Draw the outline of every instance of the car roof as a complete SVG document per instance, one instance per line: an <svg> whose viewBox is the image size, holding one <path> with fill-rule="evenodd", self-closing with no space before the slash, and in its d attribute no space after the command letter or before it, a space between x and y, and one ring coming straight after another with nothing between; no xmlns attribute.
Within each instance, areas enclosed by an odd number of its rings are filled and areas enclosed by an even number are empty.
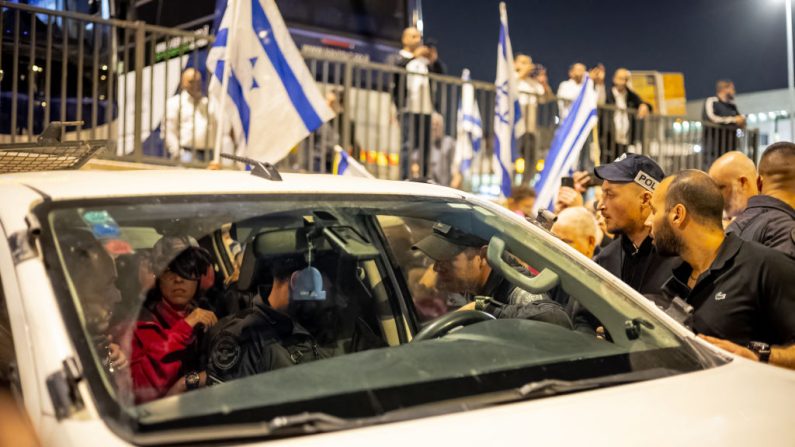
<svg viewBox="0 0 795 447"><path fill-rule="evenodd" d="M260 194L287 193L310 194L314 193L341 194L415 195L450 198L461 198L467 194L450 188L415 182L379 180L354 177L312 174L282 174L283 181L273 181L258 177L244 171L217 171L193 169L163 169L156 170L101 171L97 170L59 171L37 172L0 175L0 196L5 196L4 189L17 188L22 185L47 195L52 200L61 200L162 195L231 194Z"/></svg>

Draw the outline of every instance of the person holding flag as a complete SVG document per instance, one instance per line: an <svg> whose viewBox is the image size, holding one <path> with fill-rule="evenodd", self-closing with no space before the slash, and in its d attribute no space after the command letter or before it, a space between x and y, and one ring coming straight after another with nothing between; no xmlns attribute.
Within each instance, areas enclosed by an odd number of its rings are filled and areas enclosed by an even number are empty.
<svg viewBox="0 0 795 447"><path fill-rule="evenodd" d="M211 78L208 90L210 98L218 103L215 116L221 130L217 133L214 155L215 162L219 161L222 136L232 133L238 142L238 154L264 162L276 163L289 153L294 146L334 116L288 31L274 0L229 0L207 58L207 68Z"/></svg>
<svg viewBox="0 0 795 447"><path fill-rule="evenodd" d="M500 21L501 21L498 46L497 73L495 83L494 148L501 176L500 189L502 197L509 197L513 183L514 162L518 157L517 138L525 133L524 124L519 100L518 79L514 67L513 52L509 36L507 10L505 3L500 2Z"/></svg>
<svg viewBox="0 0 795 447"><path fill-rule="evenodd" d="M544 167L535 186L538 195L535 206L536 211L543 209L551 210L561 184L561 178L570 175L579 159L582 148L590 133L597 121L597 94L593 86L593 80L585 73L584 80L577 96L571 105L569 112L555 133Z"/></svg>

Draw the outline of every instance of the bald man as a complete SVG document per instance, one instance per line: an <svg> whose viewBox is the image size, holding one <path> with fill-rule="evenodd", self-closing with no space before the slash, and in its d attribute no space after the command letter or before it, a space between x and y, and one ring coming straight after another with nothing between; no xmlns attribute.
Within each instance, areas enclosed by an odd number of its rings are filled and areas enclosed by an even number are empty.
<svg viewBox="0 0 795 447"><path fill-rule="evenodd" d="M758 194L757 181L757 172L754 163L743 153L736 151L731 151L718 158L709 169L709 175L713 179L720 189L724 200L724 213L726 218L733 219L745 210L750 198Z"/></svg>
<svg viewBox="0 0 795 447"><path fill-rule="evenodd" d="M759 164L759 171L755 186L762 193L748 198L747 206L728 227L725 231L735 233L745 240L754 241L782 252L795 260L795 144L788 142L780 142L770 145L764 152Z"/></svg>
<svg viewBox="0 0 795 447"><path fill-rule="evenodd" d="M166 106L166 114L162 129L164 135L166 151L170 158L186 162L198 161L203 162L210 161L215 141L214 128L211 127L208 98L203 95L201 73L193 68L188 68L181 74L180 92L168 100Z"/></svg>
<svg viewBox="0 0 795 447"><path fill-rule="evenodd" d="M565 209L558 214L557 218L550 231L560 239L581 253L589 259L593 257L596 245L597 222L591 212L583 207L573 207Z"/></svg>

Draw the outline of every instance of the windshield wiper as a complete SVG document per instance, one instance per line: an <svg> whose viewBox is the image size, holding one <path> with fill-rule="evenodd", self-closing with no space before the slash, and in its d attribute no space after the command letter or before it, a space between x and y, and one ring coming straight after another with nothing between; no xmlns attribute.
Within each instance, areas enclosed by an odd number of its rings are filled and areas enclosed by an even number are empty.
<svg viewBox="0 0 795 447"><path fill-rule="evenodd" d="M265 423L263 435L273 435L293 433L309 434L325 432L350 428L361 425L360 419L346 419L337 417L326 413L318 412L305 412L293 415L278 416Z"/></svg>

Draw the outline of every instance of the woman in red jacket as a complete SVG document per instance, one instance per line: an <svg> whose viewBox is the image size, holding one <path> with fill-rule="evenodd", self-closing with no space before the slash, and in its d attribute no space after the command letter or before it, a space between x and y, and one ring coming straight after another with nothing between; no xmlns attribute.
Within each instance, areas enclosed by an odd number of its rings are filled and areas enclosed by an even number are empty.
<svg viewBox="0 0 795 447"><path fill-rule="evenodd" d="M153 266L158 275L155 286L149 293L139 316L133 335L130 366L136 403L147 402L164 396L177 394L206 385L206 373L200 369L199 336L218 321L213 312L196 307L196 301L201 295L200 279L211 269L210 254L189 237L164 237L155 244L152 255Z"/></svg>

